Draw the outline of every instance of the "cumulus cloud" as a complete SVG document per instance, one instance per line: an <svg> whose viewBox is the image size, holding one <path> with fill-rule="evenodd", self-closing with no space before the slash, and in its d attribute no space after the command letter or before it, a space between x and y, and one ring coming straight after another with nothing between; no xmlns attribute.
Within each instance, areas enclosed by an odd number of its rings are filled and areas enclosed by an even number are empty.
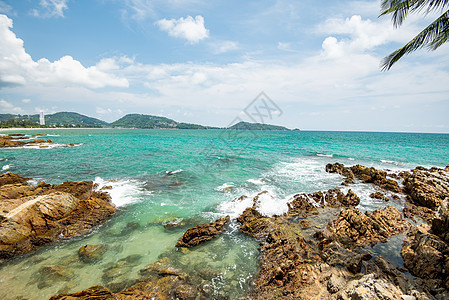
<svg viewBox="0 0 449 300"><path fill-rule="evenodd" d="M31 102L31 99L25 98L27 99L22 99L22 102L27 104Z"/></svg>
<svg viewBox="0 0 449 300"><path fill-rule="evenodd" d="M22 113L25 111L20 107L16 106L13 104L3 99L0 99L0 110L5 113L12 113L17 114Z"/></svg>
<svg viewBox="0 0 449 300"><path fill-rule="evenodd" d="M11 19L4 15L0 15L0 39L2 42L0 45L0 86L23 85L27 83L35 83L47 85L69 85L82 86L90 88L102 88L107 86L128 87L130 82L125 78L121 78L113 74L118 67L106 59L100 61L97 65L86 68L78 61L69 56L65 56L51 63L46 57L35 62L25 50L22 39L17 38L12 31L13 23Z"/></svg>
<svg viewBox="0 0 449 300"><path fill-rule="evenodd" d="M204 23L204 18L199 15L194 18L188 15L186 18L181 17L179 20L173 19L162 19L156 22L156 24L162 31L166 31L169 35L173 37L186 39L189 43L193 44L197 43L202 40L209 37L209 30L205 28Z"/></svg>
<svg viewBox="0 0 449 300"><path fill-rule="evenodd" d="M32 10L32 15L36 16L37 17L47 18L56 17L64 17L64 10L68 10L68 5L66 4L70 1L68 0L41 0L39 4L39 8L37 8Z"/></svg>

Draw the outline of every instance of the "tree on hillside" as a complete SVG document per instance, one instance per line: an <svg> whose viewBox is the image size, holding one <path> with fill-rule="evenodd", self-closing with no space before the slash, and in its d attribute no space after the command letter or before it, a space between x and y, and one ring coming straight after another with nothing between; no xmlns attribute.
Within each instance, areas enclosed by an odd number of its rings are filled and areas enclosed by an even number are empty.
<svg viewBox="0 0 449 300"><path fill-rule="evenodd" d="M449 0L382 0L381 7L381 12L380 16L392 14L392 20L395 27L399 27L410 13L417 13L422 12L426 14L433 12L443 12L441 16L439 17L432 23L409 42L383 59L382 64L382 70L389 70L395 62L396 62L403 56L420 48L426 47L429 50L434 50L436 49L448 41L449 31Z"/></svg>

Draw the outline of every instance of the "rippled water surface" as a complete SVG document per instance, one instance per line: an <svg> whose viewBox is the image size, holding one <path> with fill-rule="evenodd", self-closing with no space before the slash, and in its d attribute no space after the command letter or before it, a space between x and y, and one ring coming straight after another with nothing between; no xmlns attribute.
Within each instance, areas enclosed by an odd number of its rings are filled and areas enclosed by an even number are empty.
<svg viewBox="0 0 449 300"><path fill-rule="evenodd" d="M218 130L148 130L96 129L42 130L35 131L13 131L28 134L46 132L57 145L46 148L0 149L0 167L3 172L12 172L41 181L57 184L67 180L93 180L101 186L113 186L109 192L119 209L114 217L90 234L48 246L36 252L14 260L0 266L0 299L44 299L61 292L74 292L96 285L105 285L118 290L139 277L139 270L149 264L165 257L190 274L207 274L211 278L213 295L236 298L249 288L252 275L257 271L258 245L256 241L238 232L236 220L227 225L227 231L217 239L186 251L175 248L176 241L187 228L228 215L235 219L244 209L252 204L250 200L234 200L243 195L251 196L263 191L269 191L263 198L260 210L265 215L279 214L286 211L286 204L294 193L326 190L342 183L341 176L324 172L326 163L340 162L346 165L361 164L388 170L392 172L413 168L418 165L445 167L449 162L449 135L435 134L333 132L244 132L225 134ZM371 210L391 204L400 207L401 201L386 203L371 199L368 195L377 189L373 185L357 184L350 186L361 198L360 210ZM80 261L77 252L85 244L103 244L108 246L102 261L90 264ZM45 266L63 266L64 273L56 280L45 276ZM164 224L174 221L181 222L182 226L165 229ZM372 251L385 252L388 245L380 245ZM60 147L64 144L76 144L76 147ZM401 244L394 239L393 244Z"/></svg>

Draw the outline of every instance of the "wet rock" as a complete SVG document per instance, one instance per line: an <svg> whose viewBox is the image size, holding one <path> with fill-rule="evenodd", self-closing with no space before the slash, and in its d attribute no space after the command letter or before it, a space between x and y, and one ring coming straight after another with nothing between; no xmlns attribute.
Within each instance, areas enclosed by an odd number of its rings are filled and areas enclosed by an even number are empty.
<svg viewBox="0 0 449 300"><path fill-rule="evenodd" d="M382 200L386 202L390 201L389 200L388 197L387 197L382 193L378 191L375 192L370 194L370 198Z"/></svg>
<svg viewBox="0 0 449 300"><path fill-rule="evenodd" d="M357 206L360 202L360 198L350 189L349 189L347 194L342 198L340 202L341 202L343 206L348 207L353 207Z"/></svg>
<svg viewBox="0 0 449 300"><path fill-rule="evenodd" d="M332 173L336 173L341 175L345 177L346 178L345 182L346 184L351 183L355 183L354 176L355 178L354 174L351 169L344 167L344 165L340 163L337 163L331 164L330 163L326 165L326 172Z"/></svg>
<svg viewBox="0 0 449 300"><path fill-rule="evenodd" d="M5 185L14 184L25 185L32 178L26 178L13 173L8 172L4 174L1 174L0 177L0 187Z"/></svg>
<svg viewBox="0 0 449 300"><path fill-rule="evenodd" d="M402 214L395 208L390 206L384 209L379 209L372 212L373 213L367 212L363 213L355 209L351 209L343 210L339 215L336 221L329 223L328 228L337 238L342 244L351 248L352 246L362 247L366 245L373 244L380 242L385 242L388 237L400 233L410 226L408 222L402 219Z"/></svg>
<svg viewBox="0 0 449 300"><path fill-rule="evenodd" d="M378 170L373 167L368 168L364 166L359 165L355 165L350 168L356 177L361 180L365 183L372 183L387 190L395 192L401 192L398 182L392 179L387 178L387 172L380 170Z"/></svg>
<svg viewBox="0 0 449 300"><path fill-rule="evenodd" d="M435 234L439 236L447 243L449 243L449 198L446 198L442 203L439 208L432 221L432 230Z"/></svg>
<svg viewBox="0 0 449 300"><path fill-rule="evenodd" d="M444 169L435 168L430 170L420 167L413 169L411 174L404 180L404 192L410 196L410 201L417 205L425 207L435 211L440 206L442 202L449 194L449 173Z"/></svg>
<svg viewBox="0 0 449 300"><path fill-rule="evenodd" d="M0 186L0 219L0 259L8 259L29 252L54 241L60 237L70 237L88 232L93 227L104 221L115 211L115 207L109 202L110 198L107 194L94 191L92 181L78 182L65 182L60 185L50 185L42 182L35 186L26 185L27 179L14 174L4 174L0 179L4 184Z"/></svg>
<svg viewBox="0 0 449 300"><path fill-rule="evenodd" d="M424 279L438 280L434 283L438 285L438 281L442 281L448 283L447 279L447 275L449 272L449 245L436 236L427 232L427 230L421 226L413 229L408 235L404 242L401 254L404 260L404 264L412 274Z"/></svg>
<svg viewBox="0 0 449 300"><path fill-rule="evenodd" d="M48 135L46 134L36 134L32 135L32 137L44 137Z"/></svg>
<svg viewBox="0 0 449 300"><path fill-rule="evenodd" d="M90 244L83 246L79 249L78 254L81 260L84 262L90 263L95 262L101 260L103 256L106 251L107 247L106 245L88 245Z"/></svg>
<svg viewBox="0 0 449 300"><path fill-rule="evenodd" d="M194 227L187 230L184 234L178 241L175 247L192 247L197 245L203 242L211 240L219 235L224 230L224 226L230 219L229 215L225 217L218 219L211 223L202 224Z"/></svg>
<svg viewBox="0 0 449 300"><path fill-rule="evenodd" d="M101 286L94 286L90 288L80 292L72 294L62 294L51 297L50 300L63 300L84 299L104 299L102 300L111 299L115 299L113 294L108 288Z"/></svg>
<svg viewBox="0 0 449 300"><path fill-rule="evenodd" d="M48 267L43 267L39 269L38 274L39 274L38 281L38 288L40 289L45 288L51 286L57 281L68 281L72 278L74 277L74 273L72 271L68 270L61 266L52 266Z"/></svg>

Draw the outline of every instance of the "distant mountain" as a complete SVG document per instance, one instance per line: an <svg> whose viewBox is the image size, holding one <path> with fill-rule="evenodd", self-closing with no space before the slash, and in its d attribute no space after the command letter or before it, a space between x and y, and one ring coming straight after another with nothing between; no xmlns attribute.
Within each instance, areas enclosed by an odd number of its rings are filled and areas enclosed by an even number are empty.
<svg viewBox="0 0 449 300"><path fill-rule="evenodd" d="M228 129L237 130L266 130L270 131L271 130L286 131L290 131L291 130L287 128L282 126L266 124L244 122L242 121L230 127L228 127Z"/></svg>
<svg viewBox="0 0 449 300"><path fill-rule="evenodd" d="M101 127L109 125L107 122L94 118L83 115L78 113L72 112L57 112L59 113L45 115L45 125L68 126L93 127ZM0 121L5 121L13 119L16 121L29 121L37 123L39 122L39 114L31 115L22 115L4 114L0 114Z"/></svg>
<svg viewBox="0 0 449 300"><path fill-rule="evenodd" d="M148 115L140 114L128 114L118 120L108 125L115 127L133 128L152 129L208 129L213 127L208 127L196 124L183 123L179 123L171 119L164 117Z"/></svg>

